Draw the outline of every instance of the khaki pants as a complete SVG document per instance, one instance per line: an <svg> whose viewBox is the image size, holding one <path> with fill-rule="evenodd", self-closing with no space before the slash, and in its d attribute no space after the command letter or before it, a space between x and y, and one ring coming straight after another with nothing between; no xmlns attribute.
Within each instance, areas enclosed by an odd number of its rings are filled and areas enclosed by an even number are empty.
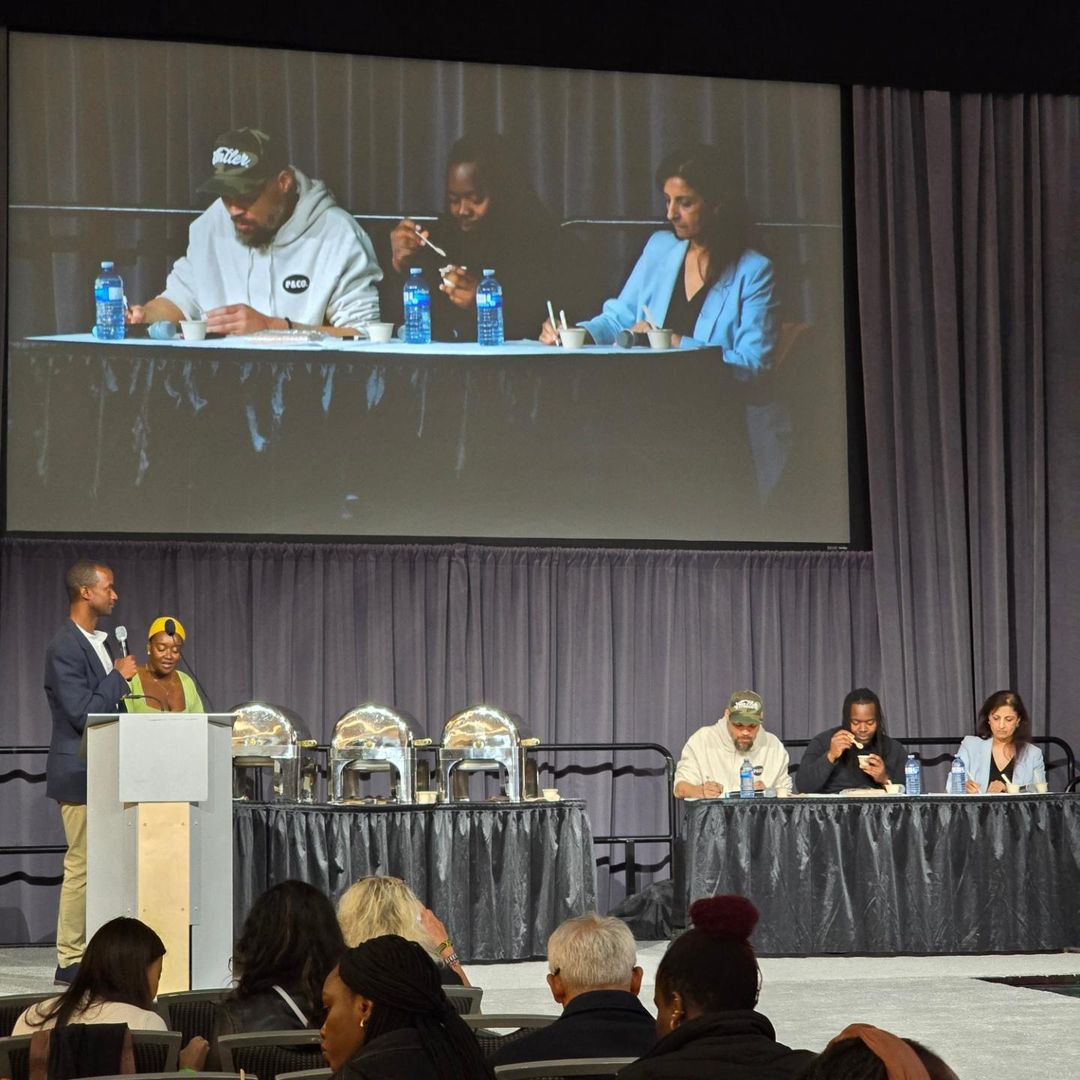
<svg viewBox="0 0 1080 1080"><path fill-rule="evenodd" d="M86 944L86 836L87 808L85 804L59 802L68 849L64 859L64 874L61 889L56 937L58 965L64 968L81 960Z"/></svg>

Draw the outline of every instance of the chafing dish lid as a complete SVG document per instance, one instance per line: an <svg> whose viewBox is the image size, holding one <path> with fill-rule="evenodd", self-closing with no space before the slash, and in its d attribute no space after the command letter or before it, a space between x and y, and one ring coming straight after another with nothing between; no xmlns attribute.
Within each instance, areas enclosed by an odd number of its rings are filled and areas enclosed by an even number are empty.
<svg viewBox="0 0 1080 1080"><path fill-rule="evenodd" d="M349 710L336 722L331 740L331 749L339 751L362 749L388 748L431 745L431 741L420 730L415 720L409 715L378 704L366 703Z"/></svg>
<svg viewBox="0 0 1080 1080"><path fill-rule="evenodd" d="M470 749L480 754L485 747L528 746L537 744L539 740L531 737L524 721L518 715L490 706L481 704L472 706L454 715L447 721L443 731L442 746L447 749Z"/></svg>
<svg viewBox="0 0 1080 1080"><path fill-rule="evenodd" d="M246 747L261 746L314 746L317 742L312 739L306 724L300 716L285 708L261 701L250 701L237 706L231 711L235 714L232 730L232 743L234 750Z"/></svg>

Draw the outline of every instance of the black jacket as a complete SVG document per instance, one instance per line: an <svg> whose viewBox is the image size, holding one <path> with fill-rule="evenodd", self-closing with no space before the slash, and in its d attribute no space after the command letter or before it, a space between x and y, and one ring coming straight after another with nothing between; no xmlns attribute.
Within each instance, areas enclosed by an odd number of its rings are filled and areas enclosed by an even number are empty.
<svg viewBox="0 0 1080 1080"><path fill-rule="evenodd" d="M334 1080L438 1080L438 1074L422 1043L419 1032L414 1028L401 1028L380 1036L368 1043L334 1075Z"/></svg>
<svg viewBox="0 0 1080 1080"><path fill-rule="evenodd" d="M752 1010L738 1010L719 1013L708 1013L684 1023L658 1041L648 1053L619 1073L620 1080L755 1080L783 1080L799 1076L817 1057L812 1052L792 1049L776 1041L774 1028L766 1017Z"/></svg>
<svg viewBox="0 0 1080 1080"><path fill-rule="evenodd" d="M814 737L804 752L795 779L796 790L802 793L837 793L848 788L870 788L879 787L870 776L859 768L858 757L859 753L876 753L885 761L887 776L892 783L904 783L906 752L901 744L880 733L876 737L876 743L861 751L851 746L833 763L828 760L827 753L833 736L839 728L833 727Z"/></svg>
<svg viewBox="0 0 1080 1080"><path fill-rule="evenodd" d="M637 1057L645 1053L656 1040L655 1020L634 994L624 991L599 990L580 994L567 1004L561 1016L551 1024L504 1046L491 1058L494 1066L525 1062L560 1059L603 1057Z"/></svg>

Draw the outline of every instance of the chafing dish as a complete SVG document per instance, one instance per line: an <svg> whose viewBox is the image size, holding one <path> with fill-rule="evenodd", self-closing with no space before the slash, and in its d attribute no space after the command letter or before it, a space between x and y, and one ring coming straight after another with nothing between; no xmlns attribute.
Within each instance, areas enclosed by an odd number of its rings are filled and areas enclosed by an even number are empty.
<svg viewBox="0 0 1080 1080"><path fill-rule="evenodd" d="M335 724L329 754L329 796L332 803L357 801L360 797L360 774L387 771L391 772L391 802L414 803L418 788L427 788L429 770L426 762L417 760L416 748L431 746L432 740L421 733L412 717L377 704L367 703L346 712Z"/></svg>
<svg viewBox="0 0 1080 1080"><path fill-rule="evenodd" d="M538 745L540 740L531 736L520 717L491 706L475 705L452 716L445 724L438 756L440 798L451 802L468 797L468 773L474 771L496 771L505 775L504 788L506 797L513 801L538 797L535 761L527 756L528 748Z"/></svg>
<svg viewBox="0 0 1080 1080"><path fill-rule="evenodd" d="M287 709L261 701L250 701L237 706L231 711L235 714L232 730L233 799L251 799L258 788L259 769L272 769L272 795L270 801L310 803L314 801L318 771L316 741L311 736L306 724L299 716Z"/></svg>

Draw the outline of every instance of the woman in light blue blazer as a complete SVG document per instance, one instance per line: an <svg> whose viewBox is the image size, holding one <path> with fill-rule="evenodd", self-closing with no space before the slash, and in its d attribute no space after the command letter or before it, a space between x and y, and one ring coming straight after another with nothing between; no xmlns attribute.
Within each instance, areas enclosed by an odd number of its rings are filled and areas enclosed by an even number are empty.
<svg viewBox="0 0 1080 1080"><path fill-rule="evenodd" d="M669 229L652 234L619 296L606 302L600 315L580 323L597 344L612 345L621 329L643 331L652 327L644 311L647 306L656 326L673 329L673 345L680 347L721 346L724 363L732 366L739 376L748 377L768 368L778 337L772 262L748 246L749 214L730 163L712 146L693 146L668 155L656 170L656 183L664 197ZM555 345L555 330L545 321L540 340Z"/></svg>
<svg viewBox="0 0 1080 1080"><path fill-rule="evenodd" d="M964 737L956 755L964 765L967 776L966 791L971 794L1005 792L1007 782L1021 786L1046 782L1044 760L1041 751L1031 743L1031 720L1020 695L1010 690L994 692L985 702L979 712L976 734Z"/></svg>

